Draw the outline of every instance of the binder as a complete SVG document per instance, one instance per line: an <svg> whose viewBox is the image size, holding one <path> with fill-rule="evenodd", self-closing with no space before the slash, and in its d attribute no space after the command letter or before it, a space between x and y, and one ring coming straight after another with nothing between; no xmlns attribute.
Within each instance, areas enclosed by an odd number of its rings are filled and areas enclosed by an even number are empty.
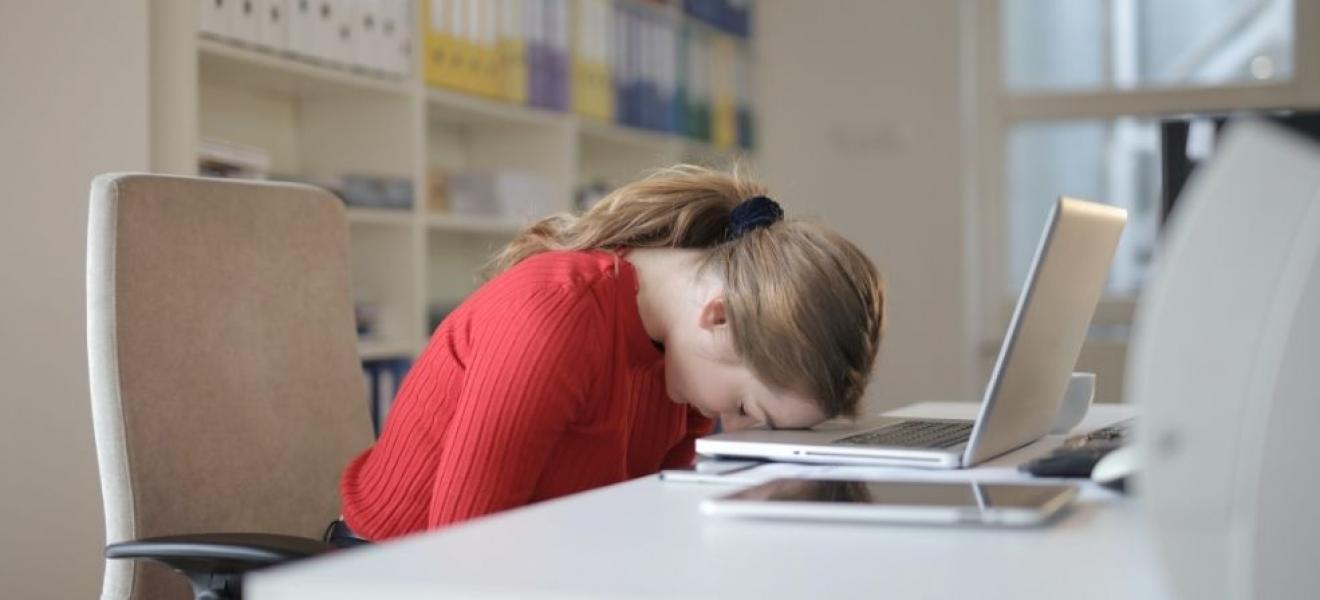
<svg viewBox="0 0 1320 600"><path fill-rule="evenodd" d="M746 49L741 49L737 55L735 83L736 87L737 115L737 143L740 148L751 150L755 147L754 118L752 107L752 94L754 88L752 82L752 64Z"/></svg>
<svg viewBox="0 0 1320 600"><path fill-rule="evenodd" d="M569 105L569 75L568 10L568 0L547 0L548 32L549 71L548 80L549 91L548 107L558 110L567 110Z"/></svg>
<svg viewBox="0 0 1320 600"><path fill-rule="evenodd" d="M709 42L706 35L698 34L695 38L694 68L696 75L696 83L694 99L695 119L695 137L700 140L707 141L711 139L711 70Z"/></svg>
<svg viewBox="0 0 1320 600"><path fill-rule="evenodd" d="M409 41L411 34L417 30L417 25L408 12L410 8L406 1L394 0L375 0L378 21L375 42L375 63L381 72L391 75L401 75L407 72L412 58L412 45Z"/></svg>
<svg viewBox="0 0 1320 600"><path fill-rule="evenodd" d="M478 8L479 0L453 0L455 10L450 23L454 38L455 48L458 59L456 77L456 88L470 93L477 91L480 86L477 82L481 69L479 53L477 48L480 28Z"/></svg>
<svg viewBox="0 0 1320 600"><path fill-rule="evenodd" d="M332 64L342 67L349 67L353 65L353 47L354 41L356 8L357 0L334 0L333 12L330 23L331 29L328 40L327 57Z"/></svg>
<svg viewBox="0 0 1320 600"><path fill-rule="evenodd" d="M382 4L380 0L354 0L351 21L351 33L349 57L350 64L359 69L371 72L379 72L384 71L381 61L382 40L380 30Z"/></svg>
<svg viewBox="0 0 1320 600"><path fill-rule="evenodd" d="M446 4L445 0L421 0L422 62L423 78L426 83L433 86L444 86L447 78L445 73L449 50L448 43Z"/></svg>
<svg viewBox="0 0 1320 600"><path fill-rule="evenodd" d="M657 51L658 57L658 86L659 100L658 127L662 132L676 132L677 114L677 76L676 57L677 49L675 25L671 20L666 20L661 23L659 47Z"/></svg>
<svg viewBox="0 0 1320 600"><path fill-rule="evenodd" d="M205 36L220 39L226 39L230 38L229 16L228 7L238 0L199 0L198 11L198 31Z"/></svg>
<svg viewBox="0 0 1320 600"><path fill-rule="evenodd" d="M662 24L657 18L649 18L645 20L646 34L645 56L646 82L644 89L646 105L646 128L654 130L662 130L664 121L663 105L661 88L663 76L662 71L663 67L661 54L663 45L663 38Z"/></svg>
<svg viewBox="0 0 1320 600"><path fill-rule="evenodd" d="M460 74L464 59L459 46L457 36L461 31L461 18L462 4L466 0L429 0L423 4L425 29L425 73L427 82L432 85L460 89Z"/></svg>
<svg viewBox="0 0 1320 600"><path fill-rule="evenodd" d="M257 0L257 45L268 50L279 52L285 51L288 46L289 25L287 8L289 4L288 0Z"/></svg>
<svg viewBox="0 0 1320 600"><path fill-rule="evenodd" d="M607 121L613 120L613 94L609 62L609 5L603 0L576 0L572 22L571 79L572 83L570 96L574 111L581 115Z"/></svg>
<svg viewBox="0 0 1320 600"><path fill-rule="evenodd" d="M287 23L288 31L287 49L292 53L304 58L315 58L317 54L316 19L317 6L320 0L288 0L286 11L288 15Z"/></svg>
<svg viewBox="0 0 1320 600"><path fill-rule="evenodd" d="M627 124L631 119L631 106L628 100L628 90L629 86L627 66L629 50L632 40L627 31L628 15L626 9L618 4L614 4L611 11L610 24L613 40L613 46L611 50L611 66L613 94L615 99L615 119L618 123Z"/></svg>
<svg viewBox="0 0 1320 600"><path fill-rule="evenodd" d="M412 0L379 0L383 20L381 29L382 47L380 59L382 67L390 74L404 76L410 74L416 61L414 50L418 43L415 38L419 30L414 15Z"/></svg>
<svg viewBox="0 0 1320 600"><path fill-rule="evenodd" d="M633 126L641 126L640 95L640 25L639 18L632 10L620 10L622 26L620 30L624 40L624 48L621 56L622 60L620 94L620 101L623 106L621 123Z"/></svg>
<svg viewBox="0 0 1320 600"><path fill-rule="evenodd" d="M725 0L728 7L729 31L744 38L750 37L751 33L750 28L752 5L752 0Z"/></svg>
<svg viewBox="0 0 1320 600"><path fill-rule="evenodd" d="M591 71L593 57L589 39L592 0L574 0L570 20L570 51L571 105L575 113L585 116L595 117L591 86L593 75Z"/></svg>
<svg viewBox="0 0 1320 600"><path fill-rule="evenodd" d="M528 92L528 105L544 107L548 105L548 72L549 74L546 23L547 0L528 0L525 18L527 30Z"/></svg>
<svg viewBox="0 0 1320 600"><path fill-rule="evenodd" d="M646 18L638 11L631 15L631 25L629 31L633 39L630 70L632 80L631 84L632 88L631 94L633 125L644 128L649 128L650 106L650 69L648 64L652 48L651 48L649 24Z"/></svg>
<svg viewBox="0 0 1320 600"><path fill-rule="evenodd" d="M711 127L710 138L713 144L720 149L732 149L736 141L737 134L736 125L736 106L732 82L733 78L734 41L726 36L715 36L713 43L712 65L714 69L712 75Z"/></svg>
<svg viewBox="0 0 1320 600"><path fill-rule="evenodd" d="M616 42L611 24L613 5L609 0L598 0L595 4L595 17L593 22L594 40L594 57L597 62L595 69L594 93L602 118L613 121L615 112L612 70L612 58L613 48Z"/></svg>
<svg viewBox="0 0 1320 600"><path fill-rule="evenodd" d="M524 15L526 8L526 0L500 0L498 47L499 69L499 93L500 97L511 102L522 104L527 102L528 86Z"/></svg>
<svg viewBox="0 0 1320 600"><path fill-rule="evenodd" d="M232 0L226 4L229 10L230 38L245 45L256 47L259 41L259 22L257 0Z"/></svg>
<svg viewBox="0 0 1320 600"><path fill-rule="evenodd" d="M684 0L683 6L685 12L693 18L726 32L742 37L748 37L750 33L750 22L751 0Z"/></svg>
<svg viewBox="0 0 1320 600"><path fill-rule="evenodd" d="M674 121L672 131L685 135L689 135L689 99L691 95L691 82L692 76L688 58L690 39L690 32L684 23L676 23L674 28L675 40L674 58L675 64L675 86L673 116Z"/></svg>
<svg viewBox="0 0 1320 600"><path fill-rule="evenodd" d="M319 62L328 63L335 62L336 15L337 15L338 0L313 0L311 17L309 23L310 52L309 57Z"/></svg>
<svg viewBox="0 0 1320 600"><path fill-rule="evenodd" d="M478 71L476 80L478 93L491 98L500 98L502 89L499 46L499 3L491 0L479 0L478 11L477 63Z"/></svg>
<svg viewBox="0 0 1320 600"><path fill-rule="evenodd" d="M710 78L709 57L705 36L693 25L685 25L683 35L686 92L683 113L684 117L683 132L689 137L699 140L709 140L710 132L709 121L710 111L709 82Z"/></svg>
<svg viewBox="0 0 1320 600"><path fill-rule="evenodd" d="M663 130L665 121L663 95L661 87L663 83L663 22L652 15L644 20L645 34L644 56L645 84L644 88L645 110L645 127L654 130Z"/></svg>
<svg viewBox="0 0 1320 600"><path fill-rule="evenodd" d="M464 67L462 73L462 83L464 91L474 94L484 94L485 58L482 46L484 34L484 9L487 1L481 0L464 0L464 13L466 22L463 28L464 54Z"/></svg>

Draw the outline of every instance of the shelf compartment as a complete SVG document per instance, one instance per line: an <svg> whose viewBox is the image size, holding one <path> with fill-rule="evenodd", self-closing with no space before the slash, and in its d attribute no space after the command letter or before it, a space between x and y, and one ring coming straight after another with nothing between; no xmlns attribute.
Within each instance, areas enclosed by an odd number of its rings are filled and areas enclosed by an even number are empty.
<svg viewBox="0 0 1320 600"><path fill-rule="evenodd" d="M277 93L304 96L329 96L359 94L406 96L412 91L405 79L371 75L341 68L325 66L272 53L259 51L205 38L198 38L199 75L202 79L247 88L257 88Z"/></svg>

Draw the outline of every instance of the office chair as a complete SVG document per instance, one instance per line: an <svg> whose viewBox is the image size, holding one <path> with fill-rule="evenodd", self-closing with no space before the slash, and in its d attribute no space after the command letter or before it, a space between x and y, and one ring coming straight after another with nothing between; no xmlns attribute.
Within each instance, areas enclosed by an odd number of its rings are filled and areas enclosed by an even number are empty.
<svg viewBox="0 0 1320 600"><path fill-rule="evenodd" d="M94 426L108 541L103 600L189 597L186 582L160 565L184 572L196 598L239 598L243 572L328 551L321 534L339 514L338 478L344 465L373 439L357 350L349 274L348 228L342 203L331 194L310 186L131 174L107 174L93 180L90 201L87 284L89 362Z"/></svg>

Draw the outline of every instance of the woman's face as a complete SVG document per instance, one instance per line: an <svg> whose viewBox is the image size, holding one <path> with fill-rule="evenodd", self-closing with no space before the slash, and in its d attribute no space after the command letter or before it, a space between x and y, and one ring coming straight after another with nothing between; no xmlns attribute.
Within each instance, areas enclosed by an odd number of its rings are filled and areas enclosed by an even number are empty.
<svg viewBox="0 0 1320 600"><path fill-rule="evenodd" d="M736 353L725 315L723 298L714 298L703 307L696 319L690 318L681 322L666 340L665 370L667 393L673 401L691 405L710 418L720 418L725 429L734 430L758 426L780 429L807 428L825 420L825 416L815 402L803 395L785 390L775 390L762 383Z"/></svg>

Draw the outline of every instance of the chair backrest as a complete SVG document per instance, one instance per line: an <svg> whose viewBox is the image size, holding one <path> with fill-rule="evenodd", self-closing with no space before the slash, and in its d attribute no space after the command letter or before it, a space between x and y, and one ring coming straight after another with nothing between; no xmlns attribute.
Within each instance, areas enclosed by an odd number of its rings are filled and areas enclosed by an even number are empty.
<svg viewBox="0 0 1320 600"><path fill-rule="evenodd" d="M338 475L355 453L369 445L372 437L357 349L350 287L348 231L344 208L333 195L311 186L132 174L108 174L93 180L90 202L87 281L89 361L93 418L109 543L144 537L205 532L254 532L318 537L339 512ZM143 561L107 561L103 598L191 597L183 578Z"/></svg>

